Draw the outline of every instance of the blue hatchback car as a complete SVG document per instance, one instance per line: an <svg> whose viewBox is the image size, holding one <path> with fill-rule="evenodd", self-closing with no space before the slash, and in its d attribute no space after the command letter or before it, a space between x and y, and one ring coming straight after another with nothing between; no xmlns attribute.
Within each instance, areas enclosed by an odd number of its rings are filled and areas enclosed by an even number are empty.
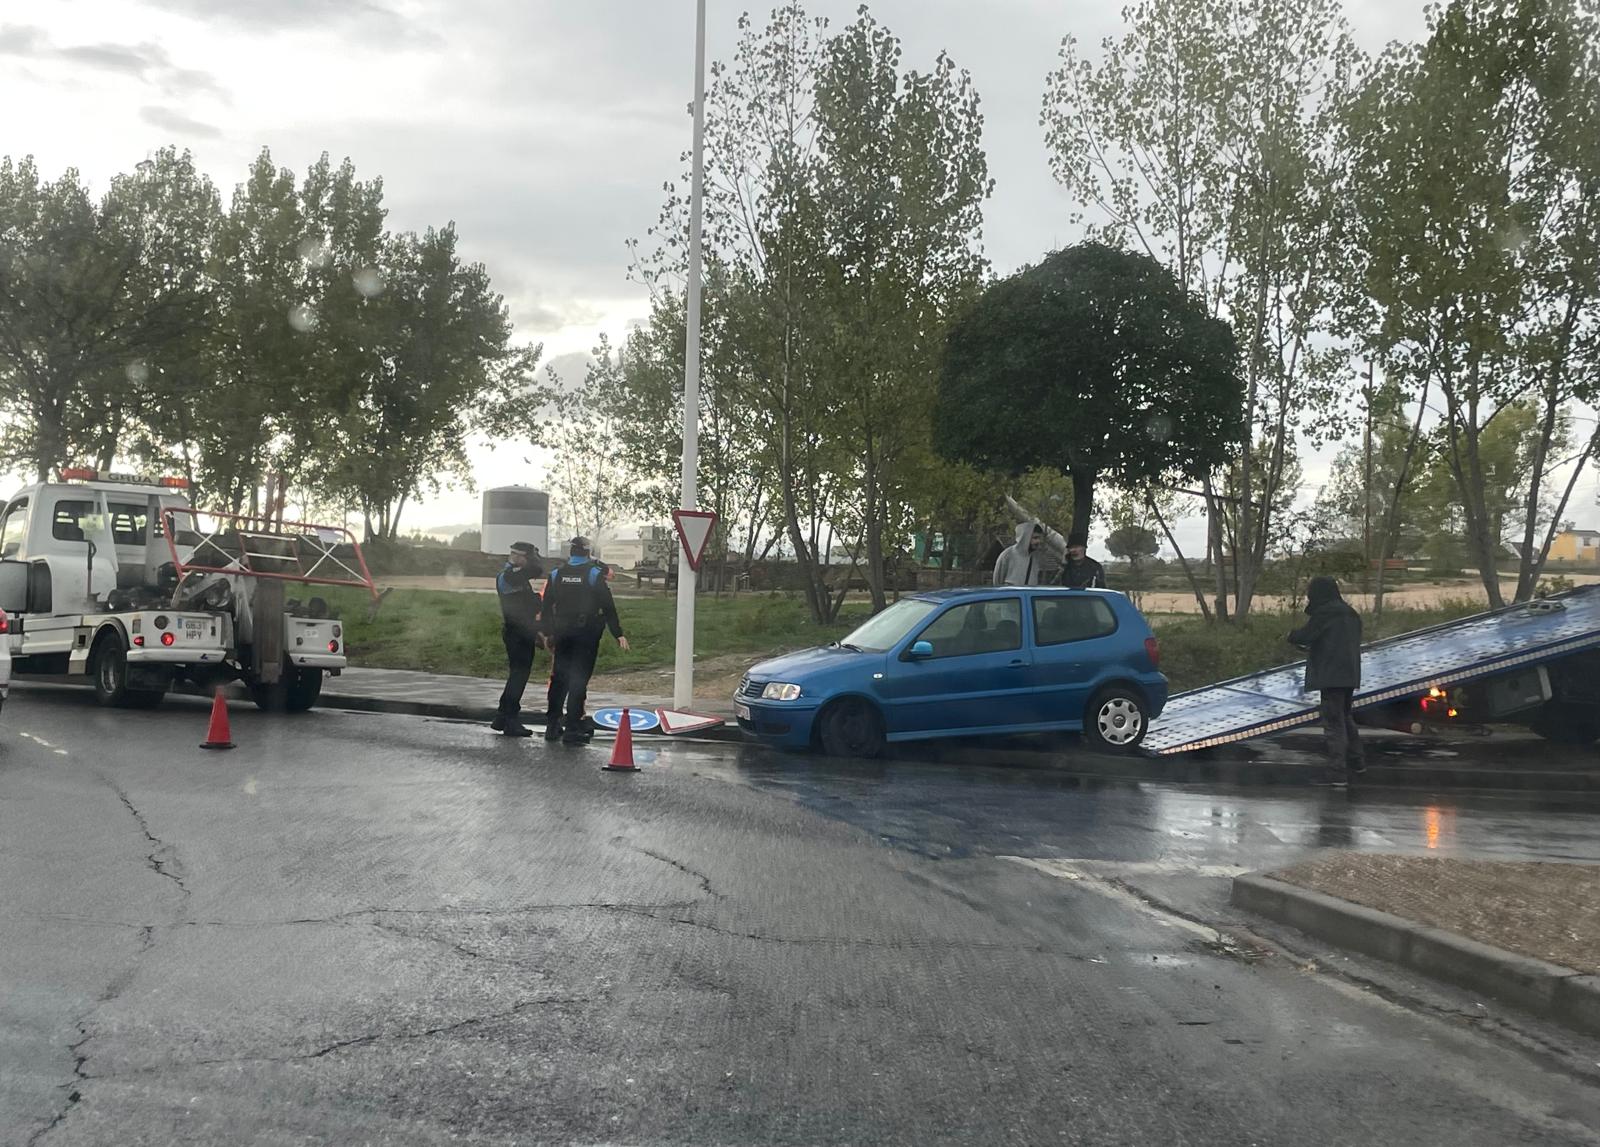
<svg viewBox="0 0 1600 1147"><path fill-rule="evenodd" d="M938 591L905 598L871 618L841 642L758 663L742 681L734 699L740 728L768 743L792 748L818 747L835 756L874 757L889 743L934 738L1079 730L1096 747L1127 750L1137 746L1166 703L1169 685L1159 670L1159 645L1145 619L1127 597L1117 592L1049 587L999 587Z"/></svg>

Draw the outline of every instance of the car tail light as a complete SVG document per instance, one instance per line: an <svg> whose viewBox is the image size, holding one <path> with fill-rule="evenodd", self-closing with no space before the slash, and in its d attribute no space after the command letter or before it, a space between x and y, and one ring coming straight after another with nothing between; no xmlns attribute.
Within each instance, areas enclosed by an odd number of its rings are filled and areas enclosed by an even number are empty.
<svg viewBox="0 0 1600 1147"><path fill-rule="evenodd" d="M1160 645L1159 641L1156 637L1152 636L1145 639L1144 646L1151 663L1152 668L1159 669L1160 665Z"/></svg>
<svg viewBox="0 0 1600 1147"><path fill-rule="evenodd" d="M166 631L161 634L160 640L163 646L172 646L175 641L175 634L171 631Z"/></svg>

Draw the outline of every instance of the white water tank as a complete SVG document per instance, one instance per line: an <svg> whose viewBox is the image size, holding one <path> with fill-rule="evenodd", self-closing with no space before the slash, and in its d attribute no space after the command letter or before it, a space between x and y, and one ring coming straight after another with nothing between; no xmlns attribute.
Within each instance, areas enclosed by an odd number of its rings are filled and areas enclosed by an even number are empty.
<svg viewBox="0 0 1600 1147"><path fill-rule="evenodd" d="M514 541L530 542L539 548L541 554L549 554L549 497L547 493L525 486L506 486L483 491L481 530L481 549L486 553L504 555Z"/></svg>

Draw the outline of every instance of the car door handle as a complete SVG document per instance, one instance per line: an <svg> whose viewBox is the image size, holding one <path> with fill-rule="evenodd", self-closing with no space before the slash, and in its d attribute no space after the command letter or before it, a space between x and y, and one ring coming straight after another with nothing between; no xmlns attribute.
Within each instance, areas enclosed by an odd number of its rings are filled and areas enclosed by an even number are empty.
<svg viewBox="0 0 1600 1147"><path fill-rule="evenodd" d="M1027 662L1019 659L1009 662L1007 667L1014 668L1026 667Z"/></svg>

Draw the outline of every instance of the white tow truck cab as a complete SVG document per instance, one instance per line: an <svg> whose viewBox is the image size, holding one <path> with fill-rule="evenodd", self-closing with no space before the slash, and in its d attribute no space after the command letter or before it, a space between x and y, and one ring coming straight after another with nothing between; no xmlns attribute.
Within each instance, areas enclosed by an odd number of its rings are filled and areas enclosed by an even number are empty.
<svg viewBox="0 0 1600 1147"><path fill-rule="evenodd" d="M153 706L175 685L187 683L208 691L231 680L243 680L261 708L303 711L317 703L325 673L336 675L346 666L343 626L320 597L303 603L286 599L286 588L298 584L373 587L358 545L347 530L203 512L190 507L183 480L100 475L92 470L63 469L60 481L31 484L12 497L0 512L0 605L13 673L89 677L102 705Z"/></svg>

